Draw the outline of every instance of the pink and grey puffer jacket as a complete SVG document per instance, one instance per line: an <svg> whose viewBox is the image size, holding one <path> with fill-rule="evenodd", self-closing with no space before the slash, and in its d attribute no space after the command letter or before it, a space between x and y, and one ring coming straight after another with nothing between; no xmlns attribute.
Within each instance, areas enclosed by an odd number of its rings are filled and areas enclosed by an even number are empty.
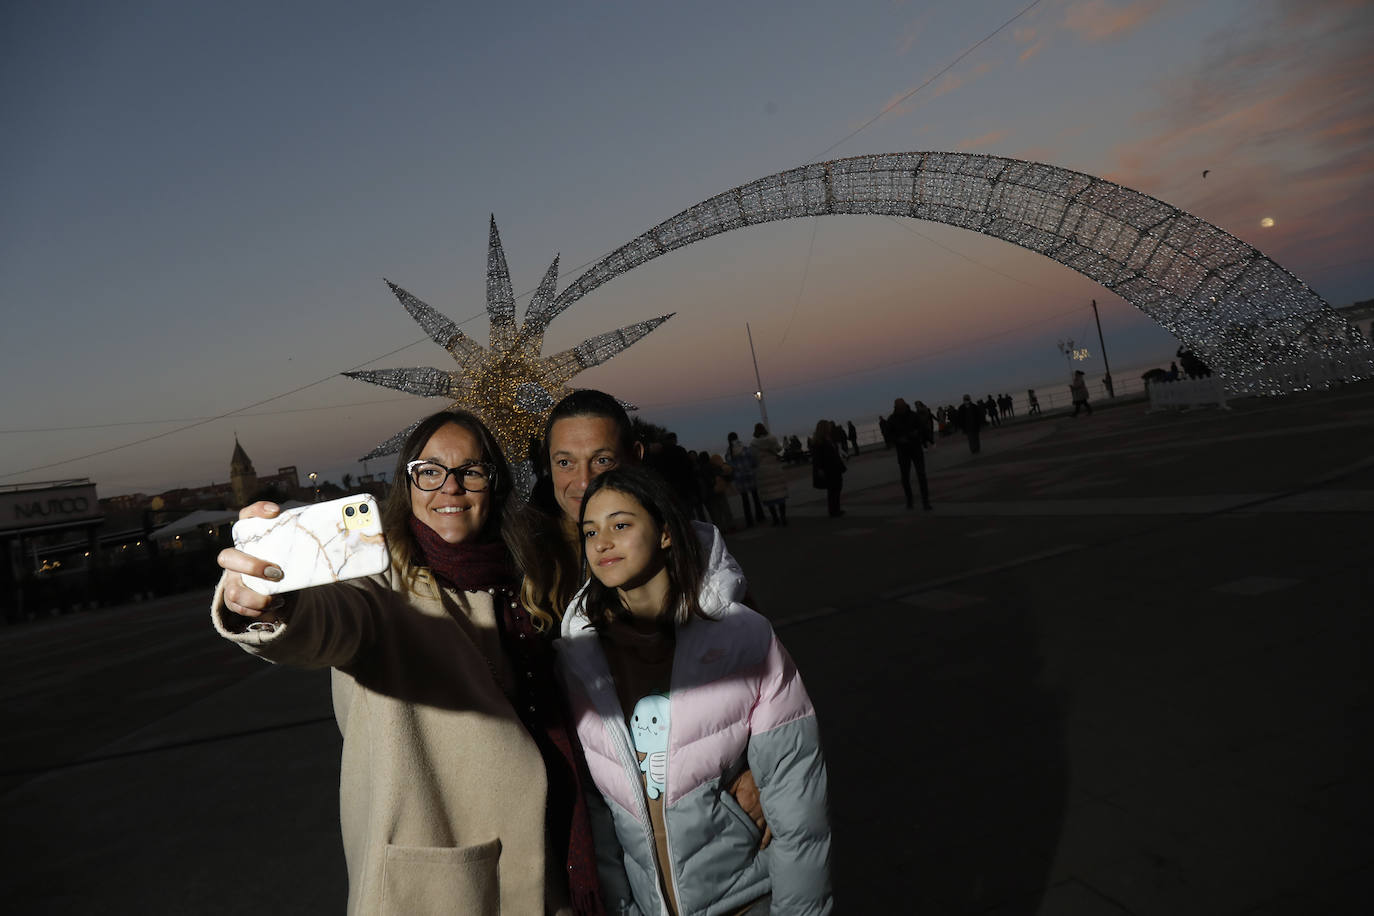
<svg viewBox="0 0 1374 916"><path fill-rule="evenodd" d="M655 761L651 779L662 779L671 882L682 916L730 913L771 892L771 914L829 914L832 910L826 775L814 710L796 668L766 619L738 602L745 592L745 578L713 526L695 523L709 562L699 603L712 620L694 620L677 630L668 712L666 759ZM591 801L602 887L611 913L666 914L639 763L600 641L584 615L580 593L564 616L558 656L579 736L600 798ZM727 790L744 767L752 768L773 840L760 851L760 831Z"/></svg>

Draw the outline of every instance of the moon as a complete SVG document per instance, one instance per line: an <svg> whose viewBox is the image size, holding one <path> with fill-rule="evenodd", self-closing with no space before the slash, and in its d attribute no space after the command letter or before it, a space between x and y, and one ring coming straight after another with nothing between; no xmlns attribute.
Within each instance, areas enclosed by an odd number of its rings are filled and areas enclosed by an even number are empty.
<svg viewBox="0 0 1374 916"><path fill-rule="evenodd" d="M1265 216L1260 221L1260 226L1264 228L1272 228L1275 224L1275 220L1271 217Z"/></svg>

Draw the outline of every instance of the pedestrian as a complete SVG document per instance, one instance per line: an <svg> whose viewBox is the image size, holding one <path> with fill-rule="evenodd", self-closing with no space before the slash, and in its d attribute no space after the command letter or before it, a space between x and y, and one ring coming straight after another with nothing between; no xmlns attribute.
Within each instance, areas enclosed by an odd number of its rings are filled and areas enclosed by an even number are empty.
<svg viewBox="0 0 1374 916"><path fill-rule="evenodd" d="M588 750L593 780L605 803L594 808L609 815L611 831L597 831L598 853L610 899L628 886L635 913L832 913L826 769L814 708L793 663L766 619L742 604L748 583L717 533L691 523L656 477L637 468L621 468L599 476L588 489L580 526L590 581L564 614L559 655L579 736ZM747 759L754 766L768 831L733 809L720 781Z"/></svg>
<svg viewBox="0 0 1374 916"><path fill-rule="evenodd" d="M857 432L854 424L851 420L847 422L847 437L853 451L853 454L857 456L860 452L857 437Z"/></svg>
<svg viewBox="0 0 1374 916"><path fill-rule="evenodd" d="M838 421L832 421L832 440L839 451L845 457L849 457L849 441L844 428Z"/></svg>
<svg viewBox="0 0 1374 916"><path fill-rule="evenodd" d="M980 439L981 429L984 423L984 414L983 409L973 402L969 394L965 394L961 405L958 410L958 425L963 430L967 437L970 453L978 454L981 448Z"/></svg>
<svg viewBox="0 0 1374 916"><path fill-rule="evenodd" d="M546 608L551 618L560 618L586 580L584 552L579 519L587 490L597 477L616 468L638 465L642 457L628 414L617 399L601 391L584 389L575 391L556 404L545 421L544 435L547 451L536 470L539 475L528 502L503 526L503 534L525 575L520 595L533 607ZM750 819L766 832L767 828L752 770L746 767L731 781L721 782ZM602 886L607 913L627 913L631 907L628 888ZM679 448L686 465L692 492L696 493L696 462L671 433L665 438ZM599 793L588 792L593 824L598 823L601 802ZM450 900L444 900L444 913L455 910ZM609 828L597 834L598 838L610 832ZM698 528L710 528L705 520Z"/></svg>
<svg viewBox="0 0 1374 916"><path fill-rule="evenodd" d="M915 400L913 410L917 417L918 425L921 431L924 441L929 447L934 448L936 444L934 416L928 407L921 400Z"/></svg>
<svg viewBox="0 0 1374 916"><path fill-rule="evenodd" d="M998 406L991 394L988 394L984 402L989 421L994 426L1000 426L1000 419Z"/></svg>
<svg viewBox="0 0 1374 916"><path fill-rule="evenodd" d="M520 577L501 535L514 478L492 434L478 418L463 411L442 411L419 422L402 444L381 521L392 564L385 573L268 596L250 588L243 575L281 580L281 569L233 548L219 554L223 575L212 601L212 623L220 636L269 661L309 669L330 668L331 691L342 740L338 801L349 886L347 913L564 913L603 913L581 755L553 668L555 618L521 600ZM271 761L245 770L244 795L272 796ZM242 509L240 517L276 518L279 507L262 501ZM465 888L467 897L454 899L454 888Z"/></svg>
<svg viewBox="0 0 1374 916"><path fill-rule="evenodd" d="M670 431L665 437L663 448L656 464L656 468L695 517L705 521L710 520L699 494L694 461L686 449L679 444L677 434Z"/></svg>
<svg viewBox="0 0 1374 916"><path fill-rule="evenodd" d="M924 447L927 441L926 426L915 411L910 408L904 399L896 398L894 403L890 421L897 452L899 472L907 509L915 508L910 478L912 465L914 464L924 510L932 510L924 459Z"/></svg>
<svg viewBox="0 0 1374 916"><path fill-rule="evenodd" d="M762 423L756 423L751 447L757 460L757 492L764 505L768 509L773 526L788 525L786 514L787 486L778 440L770 434Z"/></svg>
<svg viewBox="0 0 1374 916"><path fill-rule="evenodd" d="M1041 413L1041 409L1034 389L1027 389L1028 405L1028 415L1036 415Z"/></svg>
<svg viewBox="0 0 1374 916"><path fill-rule="evenodd" d="M878 423L880 435L883 441L884 447L886 449L891 447L891 439L887 419L880 415L878 419Z"/></svg>
<svg viewBox="0 0 1374 916"><path fill-rule="evenodd" d="M1070 386L1070 390L1074 409L1073 416L1077 417L1081 409L1086 409L1089 416L1093 412L1089 400L1088 391L1083 370L1075 370Z"/></svg>
<svg viewBox="0 0 1374 916"><path fill-rule="evenodd" d="M825 490L827 494L827 509L829 517L839 517L846 514L840 505L840 497L846 468L834 438L834 425L830 420L819 420L812 437L811 457L813 470L813 486L817 489Z"/></svg>
<svg viewBox="0 0 1374 916"><path fill-rule="evenodd" d="M697 471L701 497L712 523L726 533L733 533L736 529L729 503L731 488L729 477L729 468L719 454L713 455L704 450L697 455Z"/></svg>
<svg viewBox="0 0 1374 916"><path fill-rule="evenodd" d="M757 485L758 458L751 447L741 442L736 432L729 432L727 439L727 450L725 458L733 473L732 481L735 489L740 494L745 520L745 527L752 527L755 522L755 515L761 524L764 514Z"/></svg>

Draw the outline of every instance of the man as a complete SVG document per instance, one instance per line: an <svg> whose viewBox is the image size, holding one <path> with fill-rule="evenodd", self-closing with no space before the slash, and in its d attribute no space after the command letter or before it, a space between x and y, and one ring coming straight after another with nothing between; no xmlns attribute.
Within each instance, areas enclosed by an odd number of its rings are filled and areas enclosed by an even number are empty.
<svg viewBox="0 0 1374 916"><path fill-rule="evenodd" d="M970 452L975 455L980 452L980 436L981 428L984 424L984 407L973 402L970 395L965 394L957 412L957 424L967 435Z"/></svg>
<svg viewBox="0 0 1374 916"><path fill-rule="evenodd" d="M644 456L644 445L636 440L627 413L614 398L595 390L581 390L573 393L556 405L547 422L545 439L548 458L547 472L555 500L569 523L575 526L580 515L582 496L593 477L622 464L638 464Z"/></svg>
<svg viewBox="0 0 1374 916"><path fill-rule="evenodd" d="M903 398L898 398L894 400L893 411L889 422L896 448L901 482L905 496L907 509L915 508L910 479L911 468L914 463L924 510L932 510L923 452L927 438L926 427L916 412L912 411Z"/></svg>
<svg viewBox="0 0 1374 916"><path fill-rule="evenodd" d="M670 432L666 435L662 452L655 468L678 496L693 518L703 520L708 518L698 485L695 464L687 450L679 444L676 433Z"/></svg>
<svg viewBox="0 0 1374 916"><path fill-rule="evenodd" d="M535 456L537 480L528 505L508 526L517 562L525 575L521 598L528 603L537 603L561 620L566 607L583 582L579 522L583 495L593 478L623 464L638 464L644 456L644 445L637 441L627 413L616 399L602 392L588 389L575 391L554 406L545 424L544 444L547 457ZM730 787L731 794L764 834L765 847L771 839L751 769L746 769ZM753 605L747 594L744 603Z"/></svg>

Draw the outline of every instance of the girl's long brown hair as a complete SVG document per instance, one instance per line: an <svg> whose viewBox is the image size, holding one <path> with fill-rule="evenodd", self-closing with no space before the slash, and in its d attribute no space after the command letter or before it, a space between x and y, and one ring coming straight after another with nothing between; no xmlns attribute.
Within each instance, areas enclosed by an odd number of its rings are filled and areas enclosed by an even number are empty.
<svg viewBox="0 0 1374 916"><path fill-rule="evenodd" d="M603 490L612 490L636 500L660 528L667 531L670 541L665 562L669 581L668 595L659 619L666 628L684 625L694 617L711 619L700 606L699 596L704 578L706 558L688 515L671 489L656 473L638 466L627 466L606 471L592 480L583 496L579 529L593 495ZM627 617L629 613L616 589L604 585L593 575L587 585L585 595L585 612L593 628L600 630L614 619Z"/></svg>

